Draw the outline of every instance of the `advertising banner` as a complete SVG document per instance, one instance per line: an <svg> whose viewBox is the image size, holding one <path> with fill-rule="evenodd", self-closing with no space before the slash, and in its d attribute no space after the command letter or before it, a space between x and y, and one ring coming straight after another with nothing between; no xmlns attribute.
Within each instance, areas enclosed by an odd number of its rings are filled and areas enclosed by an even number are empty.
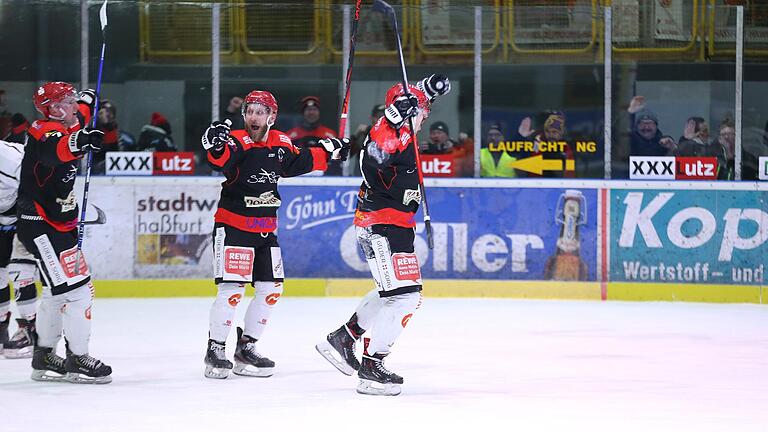
<svg viewBox="0 0 768 432"><path fill-rule="evenodd" d="M611 239L610 262L610 281L732 284L763 284L768 258L768 191L735 190L611 190L610 231Z"/></svg>
<svg viewBox="0 0 768 432"><path fill-rule="evenodd" d="M536 189L456 188L434 187L427 189L435 241L435 250L428 250L423 224L417 224L415 247L424 278L549 280L596 280L596 190ZM279 236L288 277L319 277L328 278L369 277L369 268L358 246L352 220L356 203L357 187L281 186L283 205L280 211ZM422 220L418 213L416 221Z"/></svg>
<svg viewBox="0 0 768 432"><path fill-rule="evenodd" d="M417 224L415 246L424 278L543 280L596 280L596 260L597 194L595 189L569 190L560 188L500 189L487 187L433 187L428 189L436 249L428 250L423 224ZM155 178L123 185L112 183L92 187L90 201L107 212L107 224L88 228L85 244L86 256L96 278L105 279L156 278L208 278L212 276L212 243L213 218L220 189L215 178L192 178L189 183L169 178L165 181ZM352 221L358 192L358 186L310 186L282 185L280 189L282 204L279 214L278 234L288 278L369 278L368 266L358 246Z"/></svg>

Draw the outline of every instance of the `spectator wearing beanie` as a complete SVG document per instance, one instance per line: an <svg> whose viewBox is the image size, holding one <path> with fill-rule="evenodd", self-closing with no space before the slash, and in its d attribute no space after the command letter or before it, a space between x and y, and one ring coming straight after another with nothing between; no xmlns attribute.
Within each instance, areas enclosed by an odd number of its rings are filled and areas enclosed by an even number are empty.
<svg viewBox="0 0 768 432"><path fill-rule="evenodd" d="M160 112L152 112L150 124L144 126L141 131L138 142L138 151L173 152L178 151L171 136L171 127L167 119Z"/></svg>
<svg viewBox="0 0 768 432"><path fill-rule="evenodd" d="M100 102L96 127L104 133L103 144L103 152L97 152L92 155L93 159L93 174L104 174L105 170L105 166L106 152L125 151L131 151L135 149L136 143L134 137L126 132L119 129L117 119L117 112L116 107L108 98Z"/></svg>
<svg viewBox="0 0 768 432"><path fill-rule="evenodd" d="M300 101L301 111L303 117L301 126L290 129L286 133L292 141L297 147L311 147L316 146L321 139L336 137L336 133L331 129L325 126L320 123L320 99L316 96L306 96ZM342 176L342 167L340 161L329 161L328 168L324 175L329 176ZM323 174L319 171L318 176Z"/></svg>
<svg viewBox="0 0 768 432"><path fill-rule="evenodd" d="M446 123L441 121L438 121L431 124L430 129L429 140L426 144L422 144L420 151L425 154L444 154L451 153L456 143L449 138L449 129Z"/></svg>

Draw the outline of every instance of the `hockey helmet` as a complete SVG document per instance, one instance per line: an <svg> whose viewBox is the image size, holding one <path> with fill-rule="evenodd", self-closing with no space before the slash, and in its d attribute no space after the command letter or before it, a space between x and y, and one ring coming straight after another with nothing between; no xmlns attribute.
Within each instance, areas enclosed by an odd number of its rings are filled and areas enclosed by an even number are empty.
<svg viewBox="0 0 768 432"><path fill-rule="evenodd" d="M33 101L36 108L45 118L49 118L50 114L49 110L52 103L59 102L70 96L76 99L77 95L75 87L69 83L57 81L44 84L37 89L33 97Z"/></svg>
<svg viewBox="0 0 768 432"><path fill-rule="evenodd" d="M418 99L419 109L429 111L430 109L430 104L429 100L424 92L414 85L410 84L408 86L408 91ZM403 90L403 86L401 83L397 83L388 90L385 97L385 104L388 106L393 104L397 98L404 94Z"/></svg>
<svg viewBox="0 0 768 432"><path fill-rule="evenodd" d="M275 115L275 120L278 110L278 105L276 100L274 96L270 92L266 91L254 90L249 93L245 98L241 107L241 112L244 116L248 105L253 104L258 104L263 105L269 108L271 112Z"/></svg>

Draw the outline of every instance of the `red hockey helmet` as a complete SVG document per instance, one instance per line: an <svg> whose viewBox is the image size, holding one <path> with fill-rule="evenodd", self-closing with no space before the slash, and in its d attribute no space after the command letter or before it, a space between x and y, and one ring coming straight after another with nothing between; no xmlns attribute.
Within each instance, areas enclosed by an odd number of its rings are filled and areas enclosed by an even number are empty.
<svg viewBox="0 0 768 432"><path fill-rule="evenodd" d="M51 103L60 102L69 96L77 98L77 93L75 87L69 83L56 81L44 84L37 89L33 97L34 104L37 110L47 119L50 115L49 110Z"/></svg>
<svg viewBox="0 0 768 432"><path fill-rule="evenodd" d="M254 90L248 94L245 98L241 107L241 111L244 116L248 104L260 104L268 107L275 116L276 117L278 110L278 105L276 100L272 94L268 91L264 91Z"/></svg>
<svg viewBox="0 0 768 432"><path fill-rule="evenodd" d="M417 97L420 110L430 111L430 103L425 93L414 85L408 84L408 89L410 93ZM393 104L398 97L404 94L403 90L403 86L401 83L397 83L388 90L385 97L385 104L388 106Z"/></svg>

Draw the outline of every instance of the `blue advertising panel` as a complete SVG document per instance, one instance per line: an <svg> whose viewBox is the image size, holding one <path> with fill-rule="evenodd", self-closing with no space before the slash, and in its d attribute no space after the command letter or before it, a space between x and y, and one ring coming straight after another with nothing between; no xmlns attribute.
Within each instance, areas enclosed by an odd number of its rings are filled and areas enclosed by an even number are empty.
<svg viewBox="0 0 768 432"><path fill-rule="evenodd" d="M435 250L428 250L423 224L418 224L415 246L424 278L540 280L545 279L594 281L596 273L596 238L597 194L595 189L570 190L554 188L507 189L434 187L427 190L434 233ZM288 277L353 278L369 278L368 266L358 246L352 222L358 189L354 187L310 186L281 186L282 205L280 210L279 237ZM423 220L420 212L416 221Z"/></svg>
<svg viewBox="0 0 768 432"><path fill-rule="evenodd" d="M614 281L624 281L729 284L762 284L768 261L768 193L756 191L717 190L611 190L611 224L610 278Z"/></svg>

